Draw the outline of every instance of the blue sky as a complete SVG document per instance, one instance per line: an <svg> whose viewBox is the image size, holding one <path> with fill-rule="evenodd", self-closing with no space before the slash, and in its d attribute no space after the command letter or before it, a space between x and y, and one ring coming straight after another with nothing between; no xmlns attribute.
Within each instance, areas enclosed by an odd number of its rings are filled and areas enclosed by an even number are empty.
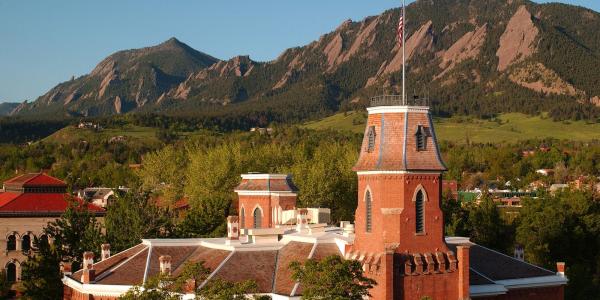
<svg viewBox="0 0 600 300"><path fill-rule="evenodd" d="M276 0L237 1L229 0L210 1L118 0L89 1L73 0L33 1L29 0L0 0L0 102L7 101L19 102L26 99L33 100L60 82L88 73L102 59L115 51L157 44L174 36L196 49L222 59L227 59L236 55L250 55L253 59L262 61L274 59L286 48L304 45L335 28L346 19L359 20L367 16L378 14L387 9L399 6L400 0L306 0L298 1ZM600 0L571 0L562 2L588 7L600 12Z"/></svg>

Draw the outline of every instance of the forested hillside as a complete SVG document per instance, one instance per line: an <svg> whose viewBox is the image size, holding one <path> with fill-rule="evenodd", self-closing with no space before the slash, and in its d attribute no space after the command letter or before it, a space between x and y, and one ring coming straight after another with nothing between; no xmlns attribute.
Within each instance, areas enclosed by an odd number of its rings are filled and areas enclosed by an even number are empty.
<svg viewBox="0 0 600 300"><path fill-rule="evenodd" d="M20 105L17 114L27 116L93 116L131 112L191 116L212 120L224 118L236 128L246 128L271 122L292 122L326 116L341 110L364 108L370 97L378 94L398 92L401 75L401 52L396 40L396 27L400 12L397 8L360 21L346 21L335 30L304 46L285 50L276 60L259 63L244 55L227 60L219 60L195 50L175 39L154 47L119 52L102 61L90 74L61 83L32 103ZM438 1L420 0L407 7L407 47L408 93L428 96L437 115L467 114L486 117L501 112L522 112L534 115L546 110L554 119L584 119L596 121L600 114L600 78L595 70L600 69L600 14L584 8L561 4L537 4L524 0L505 1L445 0Z"/></svg>

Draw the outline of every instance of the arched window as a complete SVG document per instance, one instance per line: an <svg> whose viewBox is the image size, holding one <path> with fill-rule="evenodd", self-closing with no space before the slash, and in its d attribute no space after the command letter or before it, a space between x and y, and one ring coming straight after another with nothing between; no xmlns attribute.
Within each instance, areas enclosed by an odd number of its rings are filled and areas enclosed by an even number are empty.
<svg viewBox="0 0 600 300"><path fill-rule="evenodd" d="M365 208L366 216L365 221L366 219L366 232L371 232L372 228L372 203L371 194L369 190L366 191L365 200Z"/></svg>
<svg viewBox="0 0 600 300"><path fill-rule="evenodd" d="M40 244L49 245L49 240L47 235L46 234L42 234L39 239L39 242Z"/></svg>
<svg viewBox="0 0 600 300"><path fill-rule="evenodd" d="M31 249L31 239L29 235L27 234L22 237L22 242L21 248L23 251L27 251Z"/></svg>
<svg viewBox="0 0 600 300"><path fill-rule="evenodd" d="M16 236L13 234L11 234L7 239L7 251L16 250Z"/></svg>
<svg viewBox="0 0 600 300"><path fill-rule="evenodd" d="M241 221L240 225L241 227L239 228L243 228L247 227L245 225L245 210L243 206L241 209L240 217Z"/></svg>
<svg viewBox="0 0 600 300"><path fill-rule="evenodd" d="M7 281L10 282L16 282L16 264L12 262L11 262L6 265L6 271Z"/></svg>
<svg viewBox="0 0 600 300"><path fill-rule="evenodd" d="M415 200L415 212L416 218L415 216L416 224L416 233L423 233L424 231L424 194L422 190L419 190L416 195Z"/></svg>
<svg viewBox="0 0 600 300"><path fill-rule="evenodd" d="M253 214L253 219L254 223L253 224L253 228L261 228L261 219L262 215L261 211L259 207L256 207Z"/></svg>

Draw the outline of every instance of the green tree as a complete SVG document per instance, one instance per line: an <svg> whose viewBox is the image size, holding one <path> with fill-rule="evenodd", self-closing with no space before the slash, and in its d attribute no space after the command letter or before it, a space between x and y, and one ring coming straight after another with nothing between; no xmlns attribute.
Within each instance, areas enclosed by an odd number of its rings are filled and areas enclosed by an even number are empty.
<svg viewBox="0 0 600 300"><path fill-rule="evenodd" d="M48 223L48 227L44 228L44 233L53 238L53 245L62 261L69 260L73 262L73 271L77 270L81 265L83 253L87 251L92 251L98 254L103 238L101 230L101 226L96 219L92 212L89 211L86 203L71 199L67 208L60 219Z"/></svg>
<svg viewBox="0 0 600 300"><path fill-rule="evenodd" d="M172 217L167 210L160 208L150 201L150 194L131 190L130 192L122 194L117 194L113 201L109 204L105 218L104 223L106 230L106 238L114 251L121 251L140 243L142 238L155 238L168 236L173 230Z"/></svg>
<svg viewBox="0 0 600 300"><path fill-rule="evenodd" d="M600 294L600 203L594 192L587 190L572 191L564 190L553 195L549 194L542 194L536 199L524 199L517 230L517 241L524 245L526 259L535 264L551 269L556 268L556 262L565 261L567 266L566 274L569 279L569 284L566 289L566 296L570 299L594 299Z"/></svg>
<svg viewBox="0 0 600 300"><path fill-rule="evenodd" d="M7 299L10 294L11 287L12 283L8 281L7 275L5 270L1 270L0 273L0 299L5 299L6 297Z"/></svg>
<svg viewBox="0 0 600 300"><path fill-rule="evenodd" d="M468 223L468 236L470 236L472 241L481 245L504 252L508 251L513 244L512 233L513 235L512 228L502 217L496 203L488 196L484 195L479 204L473 205L469 208Z"/></svg>
<svg viewBox="0 0 600 300"><path fill-rule="evenodd" d="M215 195L213 198L205 199L201 202L194 205L186 214L182 221L177 226L175 234L179 237L187 238L200 237L222 237L226 232L226 217L230 208L230 198L219 198Z"/></svg>
<svg viewBox="0 0 600 300"><path fill-rule="evenodd" d="M294 160L294 164L291 169L294 179L300 190L298 202L299 206L310 207L325 207L332 209L332 221L352 220L356 208L357 180L356 175L352 168L358 157L357 150L353 145L328 142L322 142L313 150L307 147L298 151Z"/></svg>
<svg viewBox="0 0 600 300"><path fill-rule="evenodd" d="M169 145L157 151L149 153L143 156L143 163L142 168L136 173L140 178L142 189L146 190L159 192L167 201L172 202L177 200L184 195L182 193L185 183L185 172L188 161L187 153L171 145Z"/></svg>
<svg viewBox="0 0 600 300"><path fill-rule="evenodd" d="M249 299L246 295L258 292L258 286L253 280L249 280L238 282L231 282L216 278L211 280L210 280L208 284L197 292L197 295L201 297L201 299L212 300L242 300ZM252 299L265 299L261 298L253 297Z"/></svg>
<svg viewBox="0 0 600 300"><path fill-rule="evenodd" d="M465 236L468 232L468 210L464 208L461 201L459 200L450 199L448 193L444 192L442 198L441 208L443 212L445 229L445 235L452 236Z"/></svg>
<svg viewBox="0 0 600 300"><path fill-rule="evenodd" d="M333 255L319 261L309 259L303 264L296 262L291 263L292 276L295 280L299 281L303 288L302 299L343 300L361 300L369 296L369 291L377 282L364 276L360 262L352 260L345 260L339 256Z"/></svg>
<svg viewBox="0 0 600 300"><path fill-rule="evenodd" d="M19 289L24 299L33 299L31 300L44 299L53 300L62 298L63 292L62 275L59 268L61 260L61 256L55 245L57 244L50 245L46 239L38 239L36 236L34 243L36 250L34 253L29 255L26 261L22 263L22 275Z"/></svg>
<svg viewBox="0 0 600 300"><path fill-rule="evenodd" d="M189 263L185 265L182 271L178 276L160 275L154 277L148 280L141 286L136 286L131 289L124 295L118 298L124 300L173 300L180 299L180 294L189 292L188 288L190 284L197 285L205 280L210 273L210 269L205 268L203 262ZM269 299L271 298L257 297L248 298L246 295L257 292L257 285L254 281L250 280L238 282L231 282L216 278L214 278L200 289L195 288L195 294L202 299L211 300L216 300Z"/></svg>

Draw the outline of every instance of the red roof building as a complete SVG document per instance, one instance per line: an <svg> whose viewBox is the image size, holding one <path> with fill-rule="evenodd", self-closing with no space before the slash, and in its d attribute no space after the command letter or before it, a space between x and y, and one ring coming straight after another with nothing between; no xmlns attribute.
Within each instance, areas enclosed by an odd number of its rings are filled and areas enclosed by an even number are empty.
<svg viewBox="0 0 600 300"><path fill-rule="evenodd" d="M66 183L56 178L43 173L32 173L18 176L4 182L3 188L4 192L0 193L0 217L5 216L30 216L34 215L39 216L59 216L65 211L69 204L70 199L81 202L82 200L72 196L67 193L67 187ZM100 214L106 212L101 207L91 204L87 204L88 209L93 212Z"/></svg>
<svg viewBox="0 0 600 300"><path fill-rule="evenodd" d="M65 182L44 173L34 173L17 176L4 182L3 189L0 193L0 237L0 246L4 251L5 255L0 256L0 266L4 267L9 281L15 282L20 280L21 269L20 264L25 260L35 238L47 238L43 232L44 227L61 216L67 208L70 200L78 201L83 204L83 200L72 196L67 193L67 186ZM90 203L86 203L87 208L97 216L101 218L105 213L104 209Z"/></svg>

